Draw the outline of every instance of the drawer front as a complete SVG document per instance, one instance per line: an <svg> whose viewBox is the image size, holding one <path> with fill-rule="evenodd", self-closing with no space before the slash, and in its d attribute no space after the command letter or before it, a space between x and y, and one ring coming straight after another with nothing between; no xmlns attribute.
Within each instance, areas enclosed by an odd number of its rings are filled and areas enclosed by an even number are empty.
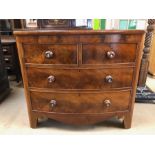
<svg viewBox="0 0 155 155"><path fill-rule="evenodd" d="M12 56L4 56L4 64L7 65L13 65L13 63Z"/></svg>
<svg viewBox="0 0 155 155"><path fill-rule="evenodd" d="M5 69L8 71L14 70L16 68L12 65L5 65Z"/></svg>
<svg viewBox="0 0 155 155"><path fill-rule="evenodd" d="M135 62L136 57L136 53L137 45L135 44L83 44L82 49L82 63L85 64L100 64L117 63L128 63Z"/></svg>
<svg viewBox="0 0 155 155"><path fill-rule="evenodd" d="M47 64L77 64L77 45L75 44L65 45L67 44L55 44L51 45L39 44L25 44L23 45L24 53L24 58L26 63L30 63Z"/></svg>
<svg viewBox="0 0 155 155"><path fill-rule="evenodd" d="M114 92L94 93L72 93L74 92L68 93L59 93L39 92L31 92L31 99L32 109L34 110L46 112L66 113L97 113L112 112L128 110L129 106L130 99L131 93L130 91L124 91L118 92L120 91L116 91Z"/></svg>
<svg viewBox="0 0 155 155"><path fill-rule="evenodd" d="M2 47L2 51L4 55L8 55L12 54L13 50L13 46L11 45L3 45Z"/></svg>
<svg viewBox="0 0 155 155"><path fill-rule="evenodd" d="M27 68L27 75L28 79L29 87L50 88L55 89L106 89L117 88L130 87L132 86L133 68L130 67L126 68L116 68L96 69L59 69L39 68L38 68L31 67Z"/></svg>

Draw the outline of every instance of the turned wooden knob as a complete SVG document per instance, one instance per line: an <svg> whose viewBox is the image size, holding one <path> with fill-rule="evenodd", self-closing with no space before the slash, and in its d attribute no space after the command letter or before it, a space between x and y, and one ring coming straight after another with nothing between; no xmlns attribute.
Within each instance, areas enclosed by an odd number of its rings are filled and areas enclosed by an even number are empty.
<svg viewBox="0 0 155 155"><path fill-rule="evenodd" d="M115 52L113 51L109 51L107 52L107 56L109 59L113 59L115 56Z"/></svg>
<svg viewBox="0 0 155 155"><path fill-rule="evenodd" d="M51 51L46 51L45 54L45 58L49 59L53 57L54 53Z"/></svg>
<svg viewBox="0 0 155 155"><path fill-rule="evenodd" d="M104 100L104 104L106 107L110 107L111 105L111 101L107 99L108 100Z"/></svg>
<svg viewBox="0 0 155 155"><path fill-rule="evenodd" d="M55 77L52 75L51 74L48 78L48 82L51 83L55 81Z"/></svg>
<svg viewBox="0 0 155 155"><path fill-rule="evenodd" d="M52 100L50 101L50 105L53 109L57 104L56 100Z"/></svg>
<svg viewBox="0 0 155 155"><path fill-rule="evenodd" d="M111 75L107 75L105 78L106 82L108 83L112 83L113 79Z"/></svg>

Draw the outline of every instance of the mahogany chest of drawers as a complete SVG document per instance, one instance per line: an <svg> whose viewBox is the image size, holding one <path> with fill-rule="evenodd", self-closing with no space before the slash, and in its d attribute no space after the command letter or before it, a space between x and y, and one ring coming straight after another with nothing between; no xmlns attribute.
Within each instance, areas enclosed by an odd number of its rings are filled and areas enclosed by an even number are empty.
<svg viewBox="0 0 155 155"><path fill-rule="evenodd" d="M103 121L112 117L123 117L124 128L130 128L132 119L136 88L143 45L143 41L145 32L141 30L135 30L119 31L111 30L107 31L81 30L25 30L13 32L15 33L23 78L30 123L31 128L36 128L39 117L46 117L65 123L76 125L81 125L92 124Z"/></svg>

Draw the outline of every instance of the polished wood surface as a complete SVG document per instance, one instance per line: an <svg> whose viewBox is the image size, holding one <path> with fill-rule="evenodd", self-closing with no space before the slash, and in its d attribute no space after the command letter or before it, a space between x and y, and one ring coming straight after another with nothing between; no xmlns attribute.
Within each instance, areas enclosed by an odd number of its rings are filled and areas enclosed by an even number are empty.
<svg viewBox="0 0 155 155"><path fill-rule="evenodd" d="M150 52L149 63L149 69L148 70L151 75L155 76L155 30L154 28L153 37L152 44Z"/></svg>
<svg viewBox="0 0 155 155"><path fill-rule="evenodd" d="M87 44L82 46L82 63L85 64L94 64L117 63L124 63L135 62L136 55L135 50L136 52L137 45L135 44L118 44L112 43L114 44ZM108 52L113 52L113 57L110 57L108 54Z"/></svg>
<svg viewBox="0 0 155 155"><path fill-rule="evenodd" d="M149 67L149 61L150 53L152 42L153 33L155 32L153 32L155 29L155 19L148 19L148 23L147 30L145 38L143 53L141 63L139 75L141 76L139 76L138 85L140 87L144 87L146 85L146 81Z"/></svg>
<svg viewBox="0 0 155 155"><path fill-rule="evenodd" d="M83 44L82 49L82 63L85 64L96 64L115 63L124 63L135 62L136 55L135 51L138 45L134 44L130 44L129 48L125 48L129 45L127 44ZM32 44L26 44L22 47L24 48L25 60L26 63L53 64L77 64L77 56L79 49L77 45L76 44L70 45L61 44L47 45L43 44L39 45L35 44L31 45ZM49 51L53 52L53 56L50 58L46 58L45 54L48 50ZM114 58L112 58L108 57L108 52L111 52L109 51L113 51L115 55ZM130 54L125 54L128 53Z"/></svg>
<svg viewBox="0 0 155 155"><path fill-rule="evenodd" d="M119 111L128 110L131 95L130 91L117 91L113 92L106 92L102 93L98 92L93 93L81 92L80 93L74 92L55 93L39 92L31 92L31 98L32 110L36 110L44 112L61 113L69 113L90 114L94 113L98 114L106 112L115 112ZM52 106L51 100L55 100L56 104ZM111 101L109 105L106 104L105 100L107 100Z"/></svg>
<svg viewBox="0 0 155 155"><path fill-rule="evenodd" d="M125 67L119 68L109 68L103 69L105 68L95 69L86 69L82 68L70 69L72 68L64 69L54 69L44 68L28 67L27 69L28 81L29 87L47 88L56 89L104 89L104 90L108 89L119 88L123 88L127 87L130 88L132 87L132 83L133 75L134 68L130 67L126 68ZM106 79L109 75L112 77L112 81L108 82L108 79ZM50 76L54 77L54 81L50 81Z"/></svg>
<svg viewBox="0 0 155 155"><path fill-rule="evenodd" d="M46 117L54 119L64 123L81 125L88 124L93 124L115 116L124 117L124 128L131 128L132 117L134 105L134 101L140 63L144 35L144 31L135 30L121 31L107 30L109 31L77 30L73 30L27 30L13 32L16 37L22 72L29 116L31 128L35 128L39 117Z"/></svg>
<svg viewBox="0 0 155 155"><path fill-rule="evenodd" d="M101 35L106 34L115 34L120 35L122 34L127 35L131 35L136 34L135 38L139 37L137 36L141 34L143 35L145 31L143 30L94 30L96 31L92 30L84 30L68 29L62 29L64 30L58 29L45 29L47 30L43 29L32 29L34 30L26 29L21 29L14 31L14 35L16 36L18 35L23 36L27 35L26 36L38 35L36 36L41 35L41 36L43 35L47 35L47 37L49 37L48 35L52 35L65 34L69 35L71 34L75 34L79 35L84 34L97 34ZM125 35L124 37L126 37Z"/></svg>
<svg viewBox="0 0 155 155"><path fill-rule="evenodd" d="M23 46L25 53L24 51L25 59L25 63L30 63L53 64L77 64L77 46L76 44L70 45L63 45L58 44L48 45L43 44L41 45L36 44L30 45L32 44L27 44ZM48 58L46 55L46 52L49 52L47 51L52 52L52 56Z"/></svg>

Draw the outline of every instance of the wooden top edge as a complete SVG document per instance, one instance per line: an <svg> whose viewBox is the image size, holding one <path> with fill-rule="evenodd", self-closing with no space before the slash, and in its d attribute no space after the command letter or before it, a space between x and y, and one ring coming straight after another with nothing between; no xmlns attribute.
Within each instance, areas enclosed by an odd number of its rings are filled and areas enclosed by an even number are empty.
<svg viewBox="0 0 155 155"><path fill-rule="evenodd" d="M102 34L100 33L105 34L144 34L145 32L145 30L77 30L73 29L75 30L68 29L62 30L63 29L58 30L57 28L57 30L51 29L41 29L43 30L39 29L24 29L22 30L18 30L14 31L14 35L16 36L17 35L39 35L37 34L42 35L46 35L61 34L76 34L74 35L79 34Z"/></svg>

